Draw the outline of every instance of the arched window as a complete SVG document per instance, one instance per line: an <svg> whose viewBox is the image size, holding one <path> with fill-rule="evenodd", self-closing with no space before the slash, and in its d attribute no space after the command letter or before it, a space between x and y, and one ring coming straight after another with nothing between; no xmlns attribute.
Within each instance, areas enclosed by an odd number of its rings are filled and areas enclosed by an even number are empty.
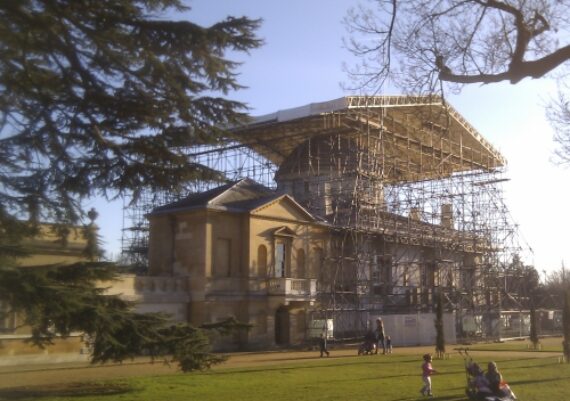
<svg viewBox="0 0 570 401"><path fill-rule="evenodd" d="M262 277L266 277L267 275L267 249L265 245L259 245L258 249L257 262L257 276Z"/></svg>

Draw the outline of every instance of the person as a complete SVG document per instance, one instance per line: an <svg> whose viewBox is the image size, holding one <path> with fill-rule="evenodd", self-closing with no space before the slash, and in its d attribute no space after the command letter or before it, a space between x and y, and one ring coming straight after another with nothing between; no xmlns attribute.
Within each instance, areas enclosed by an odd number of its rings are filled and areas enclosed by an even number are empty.
<svg viewBox="0 0 570 401"><path fill-rule="evenodd" d="M320 357L323 357L324 354L326 354L328 358L330 354L328 350L327 349L327 345L326 338L324 333L321 333L319 340Z"/></svg>
<svg viewBox="0 0 570 401"><path fill-rule="evenodd" d="M489 386L489 382L480 366L476 362L471 365L470 373L473 377L470 384L475 391L475 395L479 398L483 398L487 395L493 394Z"/></svg>
<svg viewBox="0 0 570 401"><path fill-rule="evenodd" d="M379 350L380 344L382 346L383 354L386 354L385 341L385 336L383 322L381 318L376 319L376 331L375 329L376 341L377 345L376 346L376 355L378 352L378 348Z"/></svg>
<svg viewBox="0 0 570 401"><path fill-rule="evenodd" d="M512 399L516 399L516 397L510 388L508 384L504 381L500 372L499 371L496 363L492 361L488 363L488 369L485 375L486 378L489 383L489 387L493 393L501 397L509 397Z"/></svg>
<svg viewBox="0 0 570 401"><path fill-rule="evenodd" d="M386 336L386 345L387 353L390 354L392 353L392 345L391 338L388 334L388 336Z"/></svg>
<svg viewBox="0 0 570 401"><path fill-rule="evenodd" d="M423 396L433 397L432 389L431 376L432 375L437 372L432 366L432 358L431 354L424 354L423 357L424 362L422 365L422 378L424 385L420 391Z"/></svg>

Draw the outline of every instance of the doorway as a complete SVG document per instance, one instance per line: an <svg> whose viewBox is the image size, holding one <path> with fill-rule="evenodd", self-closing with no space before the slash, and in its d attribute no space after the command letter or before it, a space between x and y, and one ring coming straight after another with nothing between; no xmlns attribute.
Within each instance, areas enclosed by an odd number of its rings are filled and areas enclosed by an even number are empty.
<svg viewBox="0 0 570 401"><path fill-rule="evenodd" d="M290 315L288 310L286 306L282 305L276 310L275 319L275 343L278 345L285 345L289 344L290 340L289 334L290 328Z"/></svg>

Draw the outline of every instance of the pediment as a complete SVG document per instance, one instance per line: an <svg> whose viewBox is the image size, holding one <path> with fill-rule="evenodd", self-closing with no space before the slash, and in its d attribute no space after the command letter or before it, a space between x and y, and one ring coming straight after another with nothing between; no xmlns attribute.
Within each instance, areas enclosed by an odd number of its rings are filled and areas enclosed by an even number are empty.
<svg viewBox="0 0 570 401"><path fill-rule="evenodd" d="M297 235L294 231L289 228L285 226L283 226L274 230L273 234L274 236L289 237L296 237Z"/></svg>
<svg viewBox="0 0 570 401"><path fill-rule="evenodd" d="M294 199L287 195L283 195L264 204L251 211L252 216L261 216L270 218L291 220L303 222L311 222L316 220L311 214L294 200Z"/></svg>

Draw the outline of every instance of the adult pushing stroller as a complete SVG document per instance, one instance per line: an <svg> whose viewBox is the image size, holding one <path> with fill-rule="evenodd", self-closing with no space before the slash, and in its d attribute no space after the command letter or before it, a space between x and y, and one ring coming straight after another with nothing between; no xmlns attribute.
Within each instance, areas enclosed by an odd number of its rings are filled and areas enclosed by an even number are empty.
<svg viewBox="0 0 570 401"><path fill-rule="evenodd" d="M470 400L487 401L513 401L518 400L510 388L507 383L501 380L498 371L494 362L489 363L489 371L486 375L481 368L470 356L467 348L459 348L458 351L464 359L467 385L466 386L466 394ZM494 373L500 379L495 383L489 379Z"/></svg>

